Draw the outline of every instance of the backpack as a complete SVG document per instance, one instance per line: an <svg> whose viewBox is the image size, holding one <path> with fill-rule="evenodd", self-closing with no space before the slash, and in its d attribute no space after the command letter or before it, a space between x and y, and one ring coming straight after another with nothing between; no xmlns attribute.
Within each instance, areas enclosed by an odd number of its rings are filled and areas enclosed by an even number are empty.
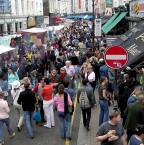
<svg viewBox="0 0 144 145"><path fill-rule="evenodd" d="M81 92L79 99L79 101L81 108L85 109L89 107L90 107L90 103L88 97L87 96L87 92Z"/></svg>
<svg viewBox="0 0 144 145"><path fill-rule="evenodd" d="M130 87L127 85L125 85L124 88L123 97L129 98L131 93L132 93Z"/></svg>

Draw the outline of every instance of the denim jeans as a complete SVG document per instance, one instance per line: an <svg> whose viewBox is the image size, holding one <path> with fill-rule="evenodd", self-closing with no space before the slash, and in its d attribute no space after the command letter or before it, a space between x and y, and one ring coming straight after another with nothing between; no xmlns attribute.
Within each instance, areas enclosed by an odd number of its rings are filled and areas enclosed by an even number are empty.
<svg viewBox="0 0 144 145"><path fill-rule="evenodd" d="M68 112L65 116L64 112L59 112L58 110L58 115L60 122L61 137L63 139L70 137L71 137L70 132L70 126L71 120L71 116ZM66 120L66 124L65 122Z"/></svg>
<svg viewBox="0 0 144 145"><path fill-rule="evenodd" d="M107 121L108 121L109 113L109 107L108 102L103 100L99 100L100 108L99 122L99 126L103 123Z"/></svg>
<svg viewBox="0 0 144 145"><path fill-rule="evenodd" d="M24 115L26 122L28 133L29 137L34 137L33 130L32 122L33 122L34 111L24 111Z"/></svg>
<svg viewBox="0 0 144 145"><path fill-rule="evenodd" d="M6 124L9 135L12 135L13 134L13 130L11 129L10 122L10 118L5 118L7 119L0 119L0 142L4 141L2 139L3 136L1 135L3 134L4 122Z"/></svg>
<svg viewBox="0 0 144 145"><path fill-rule="evenodd" d="M36 79L32 79L30 76L29 79L32 85L32 88L34 88L36 84Z"/></svg>

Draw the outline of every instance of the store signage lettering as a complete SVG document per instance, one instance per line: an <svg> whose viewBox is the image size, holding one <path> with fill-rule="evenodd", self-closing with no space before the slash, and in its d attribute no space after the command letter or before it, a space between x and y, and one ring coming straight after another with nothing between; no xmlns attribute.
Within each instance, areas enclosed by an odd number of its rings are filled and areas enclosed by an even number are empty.
<svg viewBox="0 0 144 145"><path fill-rule="evenodd" d="M133 44L133 45L127 48L126 48L129 53L134 56L135 56L141 53L142 52L137 49L138 46L135 44Z"/></svg>
<svg viewBox="0 0 144 145"><path fill-rule="evenodd" d="M144 33L141 34L141 35L136 38L136 40L140 38L141 38L141 39L144 43Z"/></svg>

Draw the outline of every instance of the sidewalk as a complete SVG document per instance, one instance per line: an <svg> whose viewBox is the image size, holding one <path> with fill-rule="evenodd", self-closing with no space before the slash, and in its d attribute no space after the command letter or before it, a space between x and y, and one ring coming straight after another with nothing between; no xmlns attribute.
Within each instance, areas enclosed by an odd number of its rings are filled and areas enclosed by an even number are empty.
<svg viewBox="0 0 144 145"><path fill-rule="evenodd" d="M100 111L98 101L97 89L95 92L96 95L97 105L96 107L95 105L93 109L92 107L92 111L90 125L90 131L86 131L86 130L83 125L82 114L81 117L79 131L78 136L77 145L100 145L100 143L96 142L96 133L98 129L99 125L98 127L99 117L99 109Z"/></svg>

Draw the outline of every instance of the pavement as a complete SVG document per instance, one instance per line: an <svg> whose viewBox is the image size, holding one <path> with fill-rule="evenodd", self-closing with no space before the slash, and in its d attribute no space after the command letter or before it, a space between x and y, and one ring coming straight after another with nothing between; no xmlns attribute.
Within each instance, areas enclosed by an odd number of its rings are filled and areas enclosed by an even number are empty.
<svg viewBox="0 0 144 145"><path fill-rule="evenodd" d="M77 105L77 100L75 97L75 110L74 114L72 118L71 125L71 133L72 139L71 141L67 140L62 140L60 137L59 119L56 111L54 111L55 123L55 127L54 127L50 129L43 127L36 126L35 121L33 121L33 128L35 136L35 138L33 139L29 139L27 135L27 131L26 124L22 127L22 131L20 132L17 131L17 125L18 119L12 105L11 106L12 99L10 96L8 99L9 106L11 110L10 113L11 126L14 131L16 134L16 136L12 139L10 139L7 131L6 127L4 127L3 140L5 141L5 145L47 145L45 144L52 145L98 145L100 144L96 142L95 138L98 127L99 113L99 105L95 106L92 110L90 126L90 131L88 131L83 127L83 123L82 119L81 110L78 104ZM98 93L96 92L95 92L96 94Z"/></svg>

